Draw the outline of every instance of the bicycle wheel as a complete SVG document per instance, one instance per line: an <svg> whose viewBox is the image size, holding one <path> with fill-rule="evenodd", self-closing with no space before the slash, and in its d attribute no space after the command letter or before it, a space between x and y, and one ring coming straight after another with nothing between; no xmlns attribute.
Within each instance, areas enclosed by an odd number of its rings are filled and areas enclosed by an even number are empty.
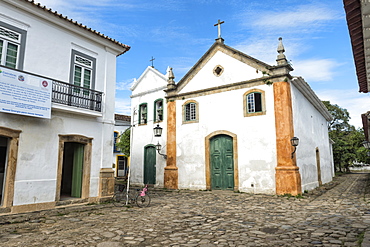
<svg viewBox="0 0 370 247"><path fill-rule="evenodd" d="M145 207L149 206L150 202L150 196L147 194L146 194L143 196L140 195L140 192L136 197L136 203L138 207Z"/></svg>
<svg viewBox="0 0 370 247"><path fill-rule="evenodd" d="M114 205L118 207L120 206L124 206L126 203L126 198L125 194L121 192L116 192L118 193L115 193L112 199Z"/></svg>

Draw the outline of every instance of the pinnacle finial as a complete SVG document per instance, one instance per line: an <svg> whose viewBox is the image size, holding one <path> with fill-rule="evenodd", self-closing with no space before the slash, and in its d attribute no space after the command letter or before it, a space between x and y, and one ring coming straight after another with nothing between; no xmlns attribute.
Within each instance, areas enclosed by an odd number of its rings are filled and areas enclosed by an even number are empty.
<svg viewBox="0 0 370 247"><path fill-rule="evenodd" d="M280 65L287 64L287 62L286 57L284 53L285 51L282 41L282 37L279 37L279 44L277 50L278 53L277 60L276 60L279 66Z"/></svg>
<svg viewBox="0 0 370 247"><path fill-rule="evenodd" d="M175 87L175 83L174 79L175 77L171 67L168 67L167 72L168 77L167 82L167 88L170 89L174 89Z"/></svg>
<svg viewBox="0 0 370 247"><path fill-rule="evenodd" d="M173 71L173 70L170 66L168 69L168 79L169 81L173 81L175 77Z"/></svg>

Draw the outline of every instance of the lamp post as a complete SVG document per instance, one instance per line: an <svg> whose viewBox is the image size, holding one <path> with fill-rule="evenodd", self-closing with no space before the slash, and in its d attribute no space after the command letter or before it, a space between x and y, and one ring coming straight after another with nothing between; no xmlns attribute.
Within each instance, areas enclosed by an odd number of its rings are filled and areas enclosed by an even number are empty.
<svg viewBox="0 0 370 247"><path fill-rule="evenodd" d="M294 151L292 152L291 157L293 160L294 154L296 151L296 147L298 146L299 142L299 138L295 137L293 137L290 141L292 146L294 147Z"/></svg>
<svg viewBox="0 0 370 247"><path fill-rule="evenodd" d="M153 127L154 136L157 137L161 137L163 128L160 127L158 123L157 125L154 129ZM166 158L167 160L167 155L160 153L161 147L162 147L160 143L158 142L156 145L156 149L159 155L163 156L165 160Z"/></svg>

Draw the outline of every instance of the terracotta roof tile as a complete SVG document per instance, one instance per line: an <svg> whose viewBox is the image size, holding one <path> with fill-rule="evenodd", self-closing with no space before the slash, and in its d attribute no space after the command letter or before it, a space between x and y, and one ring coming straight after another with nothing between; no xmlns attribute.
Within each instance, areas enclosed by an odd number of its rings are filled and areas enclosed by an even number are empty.
<svg viewBox="0 0 370 247"><path fill-rule="evenodd" d="M115 114L115 120L119 120L131 122L131 116L118 114Z"/></svg>
<svg viewBox="0 0 370 247"><path fill-rule="evenodd" d="M366 68L365 54L363 36L362 14L361 11L361 2L358 0L343 0L344 6L346 13L347 23L350 35L355 65L356 67L356 72L358 80L359 87L359 91L364 93L368 93L367 73Z"/></svg>

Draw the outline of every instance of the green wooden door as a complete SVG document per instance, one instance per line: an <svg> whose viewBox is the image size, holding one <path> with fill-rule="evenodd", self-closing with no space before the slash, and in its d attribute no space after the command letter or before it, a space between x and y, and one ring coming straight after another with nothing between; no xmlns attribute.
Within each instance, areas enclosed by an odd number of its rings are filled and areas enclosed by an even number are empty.
<svg viewBox="0 0 370 247"><path fill-rule="evenodd" d="M156 149L154 145L149 145L145 147L144 154L144 184L155 184L156 182Z"/></svg>
<svg viewBox="0 0 370 247"><path fill-rule="evenodd" d="M82 185L83 166L84 154L84 144L74 143L73 146L74 151L73 154L73 162L72 175L71 196L74 197L81 197Z"/></svg>
<svg viewBox="0 0 370 247"><path fill-rule="evenodd" d="M210 140L211 170L211 189L220 190L234 190L234 172L233 149L233 141L232 137L225 135L217 135Z"/></svg>

